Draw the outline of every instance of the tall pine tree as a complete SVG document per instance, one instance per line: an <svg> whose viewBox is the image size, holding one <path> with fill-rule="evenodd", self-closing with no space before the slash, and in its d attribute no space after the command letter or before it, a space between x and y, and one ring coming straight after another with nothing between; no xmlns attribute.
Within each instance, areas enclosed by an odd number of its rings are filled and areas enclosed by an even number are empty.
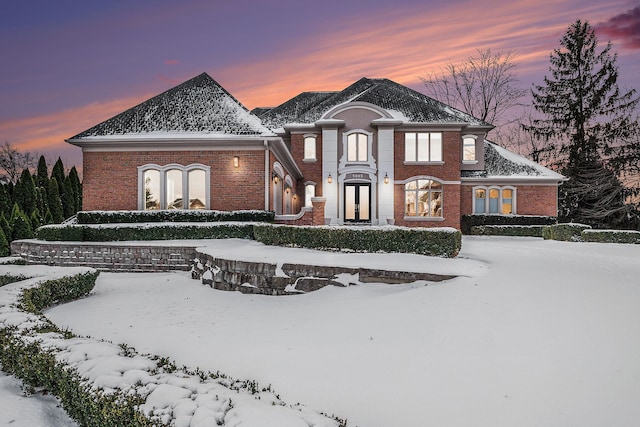
<svg viewBox="0 0 640 427"><path fill-rule="evenodd" d="M48 178L48 168L46 163L46 159L41 155L38 162L36 177L36 185L40 187L47 188L49 176Z"/></svg>
<svg viewBox="0 0 640 427"><path fill-rule="evenodd" d="M550 55L550 67L551 77L544 77L544 85L536 85L532 91L534 108L541 113L543 118L534 120L532 125L524 128L547 141L548 149L553 155L557 169L570 179L561 186L559 194L559 216L561 220L581 222L600 227L624 227L632 223L637 211L624 202L639 189L624 186L620 179L633 157L628 154L638 146L639 124L635 110L639 100L634 90L622 92L617 85L618 71L616 64L617 56L611 52L611 42L603 49L598 49L598 41L594 30L588 23L576 20L559 41L561 46Z"/></svg>

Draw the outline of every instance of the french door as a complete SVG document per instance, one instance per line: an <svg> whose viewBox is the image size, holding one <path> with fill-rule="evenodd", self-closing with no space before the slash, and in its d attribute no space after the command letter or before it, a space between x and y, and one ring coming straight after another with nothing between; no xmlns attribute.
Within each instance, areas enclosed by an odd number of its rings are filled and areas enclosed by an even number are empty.
<svg viewBox="0 0 640 427"><path fill-rule="evenodd" d="M346 183L344 187L344 214L345 222L370 222L371 194L371 183Z"/></svg>

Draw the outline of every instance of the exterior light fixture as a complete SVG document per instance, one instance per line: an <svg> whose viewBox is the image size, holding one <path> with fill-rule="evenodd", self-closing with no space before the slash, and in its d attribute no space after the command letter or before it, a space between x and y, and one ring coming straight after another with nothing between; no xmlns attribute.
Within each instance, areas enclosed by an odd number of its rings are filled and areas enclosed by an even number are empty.
<svg viewBox="0 0 640 427"><path fill-rule="evenodd" d="M233 159L233 164L234 168L238 168L239 166L239 156L234 156Z"/></svg>
<svg viewBox="0 0 640 427"><path fill-rule="evenodd" d="M272 177L274 184L278 184L278 175L274 172L273 174L272 172Z"/></svg>
<svg viewBox="0 0 640 427"><path fill-rule="evenodd" d="M327 183L330 184L332 184L333 180L332 176L333 175L329 174L327 179Z"/></svg>
<svg viewBox="0 0 640 427"><path fill-rule="evenodd" d="M389 178L387 173L385 173L384 182L384 184L388 184L389 182Z"/></svg>

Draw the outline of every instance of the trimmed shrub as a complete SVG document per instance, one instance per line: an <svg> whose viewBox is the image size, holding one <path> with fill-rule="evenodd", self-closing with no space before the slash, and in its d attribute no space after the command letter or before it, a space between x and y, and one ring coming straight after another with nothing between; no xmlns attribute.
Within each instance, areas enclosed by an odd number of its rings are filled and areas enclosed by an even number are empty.
<svg viewBox="0 0 640 427"><path fill-rule="evenodd" d="M208 210L171 210L139 211L135 211L82 211L77 213L77 220L79 224L102 224L125 223L171 222L217 222L224 221L247 222L274 222L275 212L255 210L222 211Z"/></svg>
<svg viewBox="0 0 640 427"><path fill-rule="evenodd" d="M528 226L508 225L501 226L495 225L485 225L483 226L472 226L469 234L474 235L501 236L539 237L542 237L544 225L532 225Z"/></svg>
<svg viewBox="0 0 640 427"><path fill-rule="evenodd" d="M587 242L616 243L636 244L640 244L640 231L630 230L601 230L587 229L582 231L581 235L582 241Z"/></svg>
<svg viewBox="0 0 640 427"><path fill-rule="evenodd" d="M286 246L338 251L343 250L359 252L388 252L411 253L434 256L447 257L455 257L461 249L461 232L452 228L439 228L371 227L292 226L282 225L255 224L254 229L254 235L256 240L268 245Z"/></svg>
<svg viewBox="0 0 640 427"><path fill-rule="evenodd" d="M543 238L546 240L571 241L576 241L574 242L582 241L581 233L585 230L592 228L588 225L573 223L564 223L560 224L545 226L543 230Z"/></svg>
<svg viewBox="0 0 640 427"><path fill-rule="evenodd" d="M253 239L253 225L249 223L222 223L209 225L199 224L182 223L180 224L136 225L128 224L105 226L91 226L79 224L61 225L48 225L39 228L36 233L37 239L52 241L76 241L99 242L109 241L156 240L203 239L219 239L232 238Z"/></svg>
<svg viewBox="0 0 640 427"><path fill-rule="evenodd" d="M522 226L545 225L557 224L557 218L548 216L520 215L501 215L479 214L475 214L473 215L463 215L461 219L461 230L463 234L471 234L471 227L478 226L493 225L497 226L518 225Z"/></svg>

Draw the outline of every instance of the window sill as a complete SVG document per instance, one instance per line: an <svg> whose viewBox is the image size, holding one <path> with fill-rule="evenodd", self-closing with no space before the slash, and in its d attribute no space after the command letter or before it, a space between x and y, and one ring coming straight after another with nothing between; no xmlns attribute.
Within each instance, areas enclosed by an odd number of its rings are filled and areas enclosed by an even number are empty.
<svg viewBox="0 0 640 427"><path fill-rule="evenodd" d="M444 217L433 217L413 216L404 216L404 220L407 221L419 221L436 222L440 222L444 221Z"/></svg>
<svg viewBox="0 0 640 427"><path fill-rule="evenodd" d="M307 158L303 159L303 162L306 163L313 163L317 162L317 159L315 158Z"/></svg>
<svg viewBox="0 0 640 427"><path fill-rule="evenodd" d="M444 165L445 161L404 161L404 165L435 165L439 166L440 165Z"/></svg>
<svg viewBox="0 0 640 427"><path fill-rule="evenodd" d="M464 160L463 159L462 164L469 165L473 165L478 164L479 161L477 160Z"/></svg>

